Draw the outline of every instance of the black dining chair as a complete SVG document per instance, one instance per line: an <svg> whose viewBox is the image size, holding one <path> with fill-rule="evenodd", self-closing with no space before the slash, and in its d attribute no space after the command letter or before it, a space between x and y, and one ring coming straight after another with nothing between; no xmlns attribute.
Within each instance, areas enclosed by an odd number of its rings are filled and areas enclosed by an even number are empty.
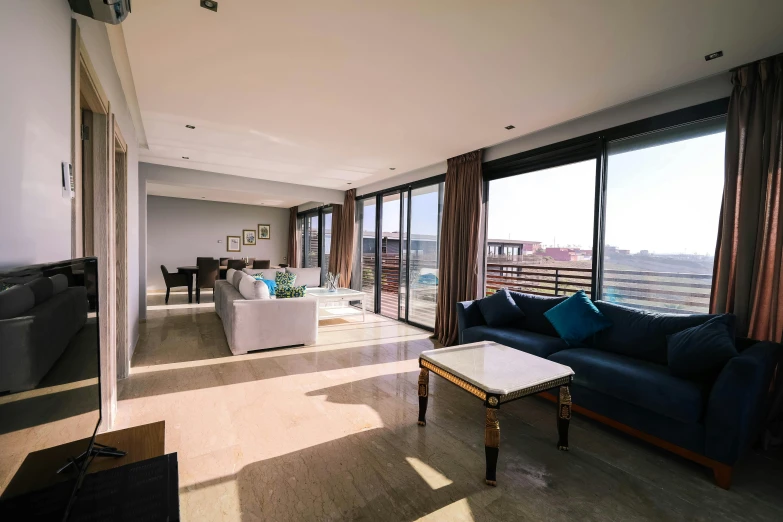
<svg viewBox="0 0 783 522"><path fill-rule="evenodd" d="M166 292L165 303L168 304L171 288L178 287L188 286L188 281L189 275L184 273L169 273L165 265L161 265L161 269L167 289Z"/></svg>
<svg viewBox="0 0 783 522"><path fill-rule="evenodd" d="M214 291L215 282L218 277L219 269L219 260L212 258L197 258L197 263L199 270L197 275L196 296L196 302L200 305L200 292L201 288L210 288Z"/></svg>
<svg viewBox="0 0 783 522"><path fill-rule="evenodd" d="M252 268L255 269L269 269L271 265L271 264L270 260L254 260L253 263Z"/></svg>
<svg viewBox="0 0 783 522"><path fill-rule="evenodd" d="M243 260L238 260L232 259L227 261L227 268L230 269L241 270L247 267Z"/></svg>
<svg viewBox="0 0 783 522"><path fill-rule="evenodd" d="M289 267L289 265L284 263L280 263L278 266L281 268L285 268Z"/></svg>

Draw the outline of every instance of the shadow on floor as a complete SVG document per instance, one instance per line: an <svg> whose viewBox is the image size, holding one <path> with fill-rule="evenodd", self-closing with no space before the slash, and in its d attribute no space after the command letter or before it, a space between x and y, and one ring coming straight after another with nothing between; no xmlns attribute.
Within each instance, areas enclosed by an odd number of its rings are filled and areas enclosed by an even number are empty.
<svg viewBox="0 0 783 522"><path fill-rule="evenodd" d="M382 417L382 427L352 434L244 466L235 474L181 488L186 495L234 482L244 520L417 520L430 514L432 520L658 520L779 519L783 514L783 502L772 484L783 476L781 466L748 468L729 493L719 489L689 463L616 432L597 427L592 421L575 417L572 423L572 452L557 451L553 405L539 398L527 398L501 410L501 443L497 489L484 485L483 407L479 401L445 381L432 382L427 427L417 427L416 372L371 378L309 392L308 397L325 396L329 403L369 406ZM764 480L773 482L761 487Z"/></svg>

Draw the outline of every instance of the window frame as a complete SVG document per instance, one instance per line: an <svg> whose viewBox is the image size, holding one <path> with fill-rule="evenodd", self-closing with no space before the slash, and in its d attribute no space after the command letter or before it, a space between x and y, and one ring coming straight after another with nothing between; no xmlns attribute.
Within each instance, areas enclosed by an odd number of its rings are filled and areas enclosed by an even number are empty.
<svg viewBox="0 0 783 522"><path fill-rule="evenodd" d="M596 160L593 227L593 245L591 287L591 296L594 301L603 298L603 271L606 222L608 142L625 139L726 116L728 112L729 98L727 97L602 130L483 163L484 195L484 243L482 252L484 268L483 294L486 294L487 232L491 196L489 190L490 181L593 159Z"/></svg>

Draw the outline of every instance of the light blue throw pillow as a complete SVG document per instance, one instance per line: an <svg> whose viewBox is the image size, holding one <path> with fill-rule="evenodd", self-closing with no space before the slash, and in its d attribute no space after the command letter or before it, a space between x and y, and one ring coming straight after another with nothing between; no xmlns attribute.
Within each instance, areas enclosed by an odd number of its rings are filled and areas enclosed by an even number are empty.
<svg viewBox="0 0 783 522"><path fill-rule="evenodd" d="M583 340L600 331L612 326L612 322L599 311L587 296L584 291L580 291L549 310L544 314L562 339L570 346L578 346Z"/></svg>

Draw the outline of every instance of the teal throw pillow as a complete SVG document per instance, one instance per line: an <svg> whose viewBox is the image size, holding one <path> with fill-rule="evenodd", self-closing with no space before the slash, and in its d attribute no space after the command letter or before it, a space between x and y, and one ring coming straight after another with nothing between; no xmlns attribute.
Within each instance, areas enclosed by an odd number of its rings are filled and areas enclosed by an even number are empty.
<svg viewBox="0 0 783 522"><path fill-rule="evenodd" d="M698 326L691 327L671 335L667 336L667 352L669 369L673 375L684 378L701 382L714 380L729 360L738 355L735 345L735 341L725 315L719 315Z"/></svg>
<svg viewBox="0 0 783 522"><path fill-rule="evenodd" d="M612 326L612 322L599 311L587 296L584 291L580 291L547 311L544 315L549 321L563 340L570 346L578 346L583 340L600 331Z"/></svg>
<svg viewBox="0 0 783 522"><path fill-rule="evenodd" d="M300 286L296 287L292 286L284 286L278 285L276 291L275 295L277 299L287 298L291 298L304 297L306 292L306 286Z"/></svg>
<svg viewBox="0 0 783 522"><path fill-rule="evenodd" d="M263 274L257 274L253 276L256 280L264 282L267 286L271 295L276 295L277 284L274 280L264 279Z"/></svg>
<svg viewBox="0 0 783 522"><path fill-rule="evenodd" d="M277 272L275 278L275 282L277 286L287 286L289 287L294 285L296 278L296 274L289 273L285 272Z"/></svg>

